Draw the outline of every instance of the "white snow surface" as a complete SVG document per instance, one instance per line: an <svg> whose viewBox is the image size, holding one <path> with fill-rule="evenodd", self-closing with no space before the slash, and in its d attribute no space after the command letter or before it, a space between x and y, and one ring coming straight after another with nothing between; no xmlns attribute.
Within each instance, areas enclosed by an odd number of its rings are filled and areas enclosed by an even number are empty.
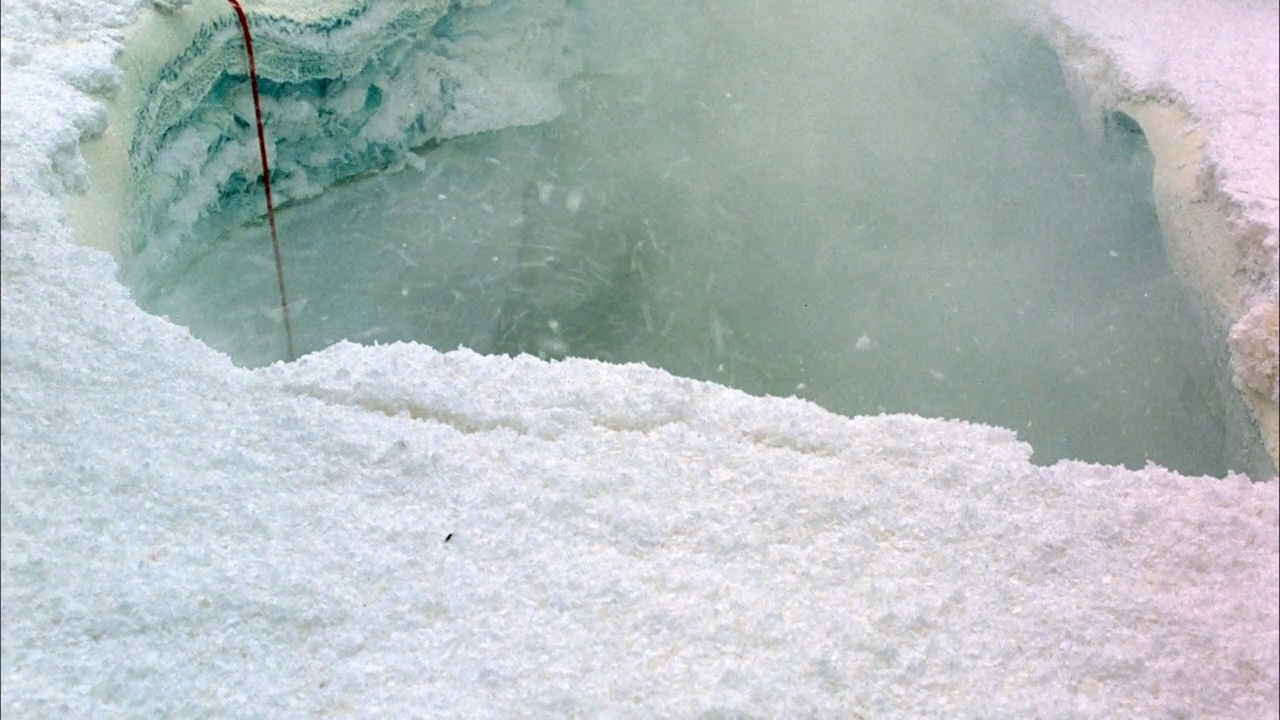
<svg viewBox="0 0 1280 720"><path fill-rule="evenodd" d="M419 346L338 346L291 364L247 372L130 300L108 255L76 245L59 200L86 182L76 143L105 123L94 93L111 93L110 43L136 10L133 4L86 0L58 5L16 0L3 7L2 495L0 709L9 717L568 717L693 717L1274 718L1280 710L1279 484L1183 477L1153 466L1141 471L1069 463L1037 468L1011 431L904 416L845 419L798 400L762 399L643 367L443 354ZM1206 5L1237 15L1241 45L1261 29L1244 16L1272 9L1226 0ZM1164 71L1175 87L1182 78L1171 60ZM1139 16L1154 33L1165 21Z"/></svg>
<svg viewBox="0 0 1280 720"><path fill-rule="evenodd" d="M1124 76L1118 79L1133 92L1150 97L1175 100L1197 120L1211 129L1205 154L1220 188L1242 208L1244 220L1265 230L1254 242L1262 242L1270 277L1259 278L1263 296L1272 300L1280 286L1277 279L1277 226L1280 222L1280 85L1280 4L1272 0L1216 0L1212 2L1179 2L1175 0L1128 0L1112 3L1095 0L1050 0L1055 15L1075 32L1082 34L1093 47L1111 57Z"/></svg>

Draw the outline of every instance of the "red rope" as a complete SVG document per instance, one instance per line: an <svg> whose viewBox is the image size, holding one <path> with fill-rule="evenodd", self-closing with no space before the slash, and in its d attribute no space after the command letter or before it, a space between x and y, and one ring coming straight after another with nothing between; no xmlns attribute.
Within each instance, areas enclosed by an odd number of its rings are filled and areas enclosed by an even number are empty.
<svg viewBox="0 0 1280 720"><path fill-rule="evenodd" d="M258 80L254 53L248 19L238 0L228 0L237 14L242 31L247 55L263 177L268 219L273 249L287 348L287 361L292 361L295 357L284 277L282 258L275 219L264 129L262 118Z"/></svg>

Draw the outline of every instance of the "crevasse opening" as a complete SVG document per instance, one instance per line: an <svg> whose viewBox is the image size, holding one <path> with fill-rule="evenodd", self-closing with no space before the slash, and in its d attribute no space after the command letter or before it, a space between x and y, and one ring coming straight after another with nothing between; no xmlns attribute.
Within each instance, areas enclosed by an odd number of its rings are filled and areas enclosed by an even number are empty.
<svg viewBox="0 0 1280 720"><path fill-rule="evenodd" d="M310 353L336 342L419 341L445 350L461 345L483 352L641 362L759 394L798 395L845 415L901 411L1012 427L1035 447L1037 462L1069 458L1139 466L1150 460L1187 473L1223 474L1227 468L1222 411L1208 359L1177 282L1168 270L1151 201L1150 160L1139 135L1120 127L1099 145L1081 131L1052 51L1001 16L942 8L928 15L888 3L754 4L750 11L600 3L496 3L348 14L342 22L259 15L266 117L281 208L280 227L299 349ZM130 229L123 250L124 275L144 309L167 316L245 366L273 363L283 352L246 78L229 58L211 73L208 56L240 50L230 24L219 18L160 70L134 138Z"/></svg>

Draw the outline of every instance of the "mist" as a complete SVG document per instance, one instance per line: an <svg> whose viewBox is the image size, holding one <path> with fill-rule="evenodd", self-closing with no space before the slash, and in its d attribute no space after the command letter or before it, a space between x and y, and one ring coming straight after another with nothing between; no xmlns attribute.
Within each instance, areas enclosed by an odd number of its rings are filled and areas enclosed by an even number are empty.
<svg viewBox="0 0 1280 720"><path fill-rule="evenodd" d="M639 362L760 394L804 397L843 415L904 412L1007 426L1035 446L1037 463L1072 458L1140 467L1150 460L1189 474L1226 472L1221 404L1194 319L1166 262L1151 197L1151 160L1140 134L1121 126L1100 143L1084 134L1052 51L996 5L942 2L760 2L736 3L570 3L565 14L576 71L555 88L564 112L550 122L454 138L420 148L408 168L336 186L280 214L300 348L311 352L343 339L365 342L418 341L446 350L462 345L483 352ZM244 366L279 360L278 320L258 226L229 228L177 274L140 290L143 307L169 316Z"/></svg>

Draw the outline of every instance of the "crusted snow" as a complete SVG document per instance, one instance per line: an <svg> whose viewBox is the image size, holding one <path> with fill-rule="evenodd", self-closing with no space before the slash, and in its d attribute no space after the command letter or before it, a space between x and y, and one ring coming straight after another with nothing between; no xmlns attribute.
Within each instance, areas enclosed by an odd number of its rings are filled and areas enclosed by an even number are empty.
<svg viewBox="0 0 1280 720"><path fill-rule="evenodd" d="M1273 296L1277 291L1277 225L1280 221L1280 96L1280 48L1275 39L1280 30L1280 5L1271 0L1242 0L1235 2L1180 3L1169 0L1133 0L1122 3L1104 3L1093 0L1051 0L1054 13L1098 50L1113 57L1132 92L1175 100L1211 129L1205 153L1221 188L1239 204L1246 219L1267 231L1251 241L1264 243L1270 262L1270 276L1262 279L1264 295Z"/></svg>
<svg viewBox="0 0 1280 720"><path fill-rule="evenodd" d="M86 182L75 144L105 120L90 92L111 92L110 39L135 11L131 4L81 0L52 13L40 2L5 2L3 19L2 452L0 706L7 717L172 716L553 717L1275 717L1280 708L1278 485L1067 463L1041 468L1008 430L904 416L845 419L798 400L762 399L642 367L497 358L404 345L369 348L341 345L288 366L242 371L179 328L140 311L117 280L109 256L75 244L59 202ZM1220 2L1211 7L1237 18L1229 26L1191 20L1179 32L1235 32L1223 51L1274 40L1266 5ZM1169 84L1190 94L1203 77L1171 60L1157 66ZM1221 101L1222 123L1275 122ZM1106 12L1159 35L1164 15L1118 15ZM1222 141L1241 155L1238 178L1260 171L1249 149ZM1207 61L1190 41L1188 69ZM1122 57L1141 73L1145 50ZM1144 35L1105 42L1144 47Z"/></svg>

